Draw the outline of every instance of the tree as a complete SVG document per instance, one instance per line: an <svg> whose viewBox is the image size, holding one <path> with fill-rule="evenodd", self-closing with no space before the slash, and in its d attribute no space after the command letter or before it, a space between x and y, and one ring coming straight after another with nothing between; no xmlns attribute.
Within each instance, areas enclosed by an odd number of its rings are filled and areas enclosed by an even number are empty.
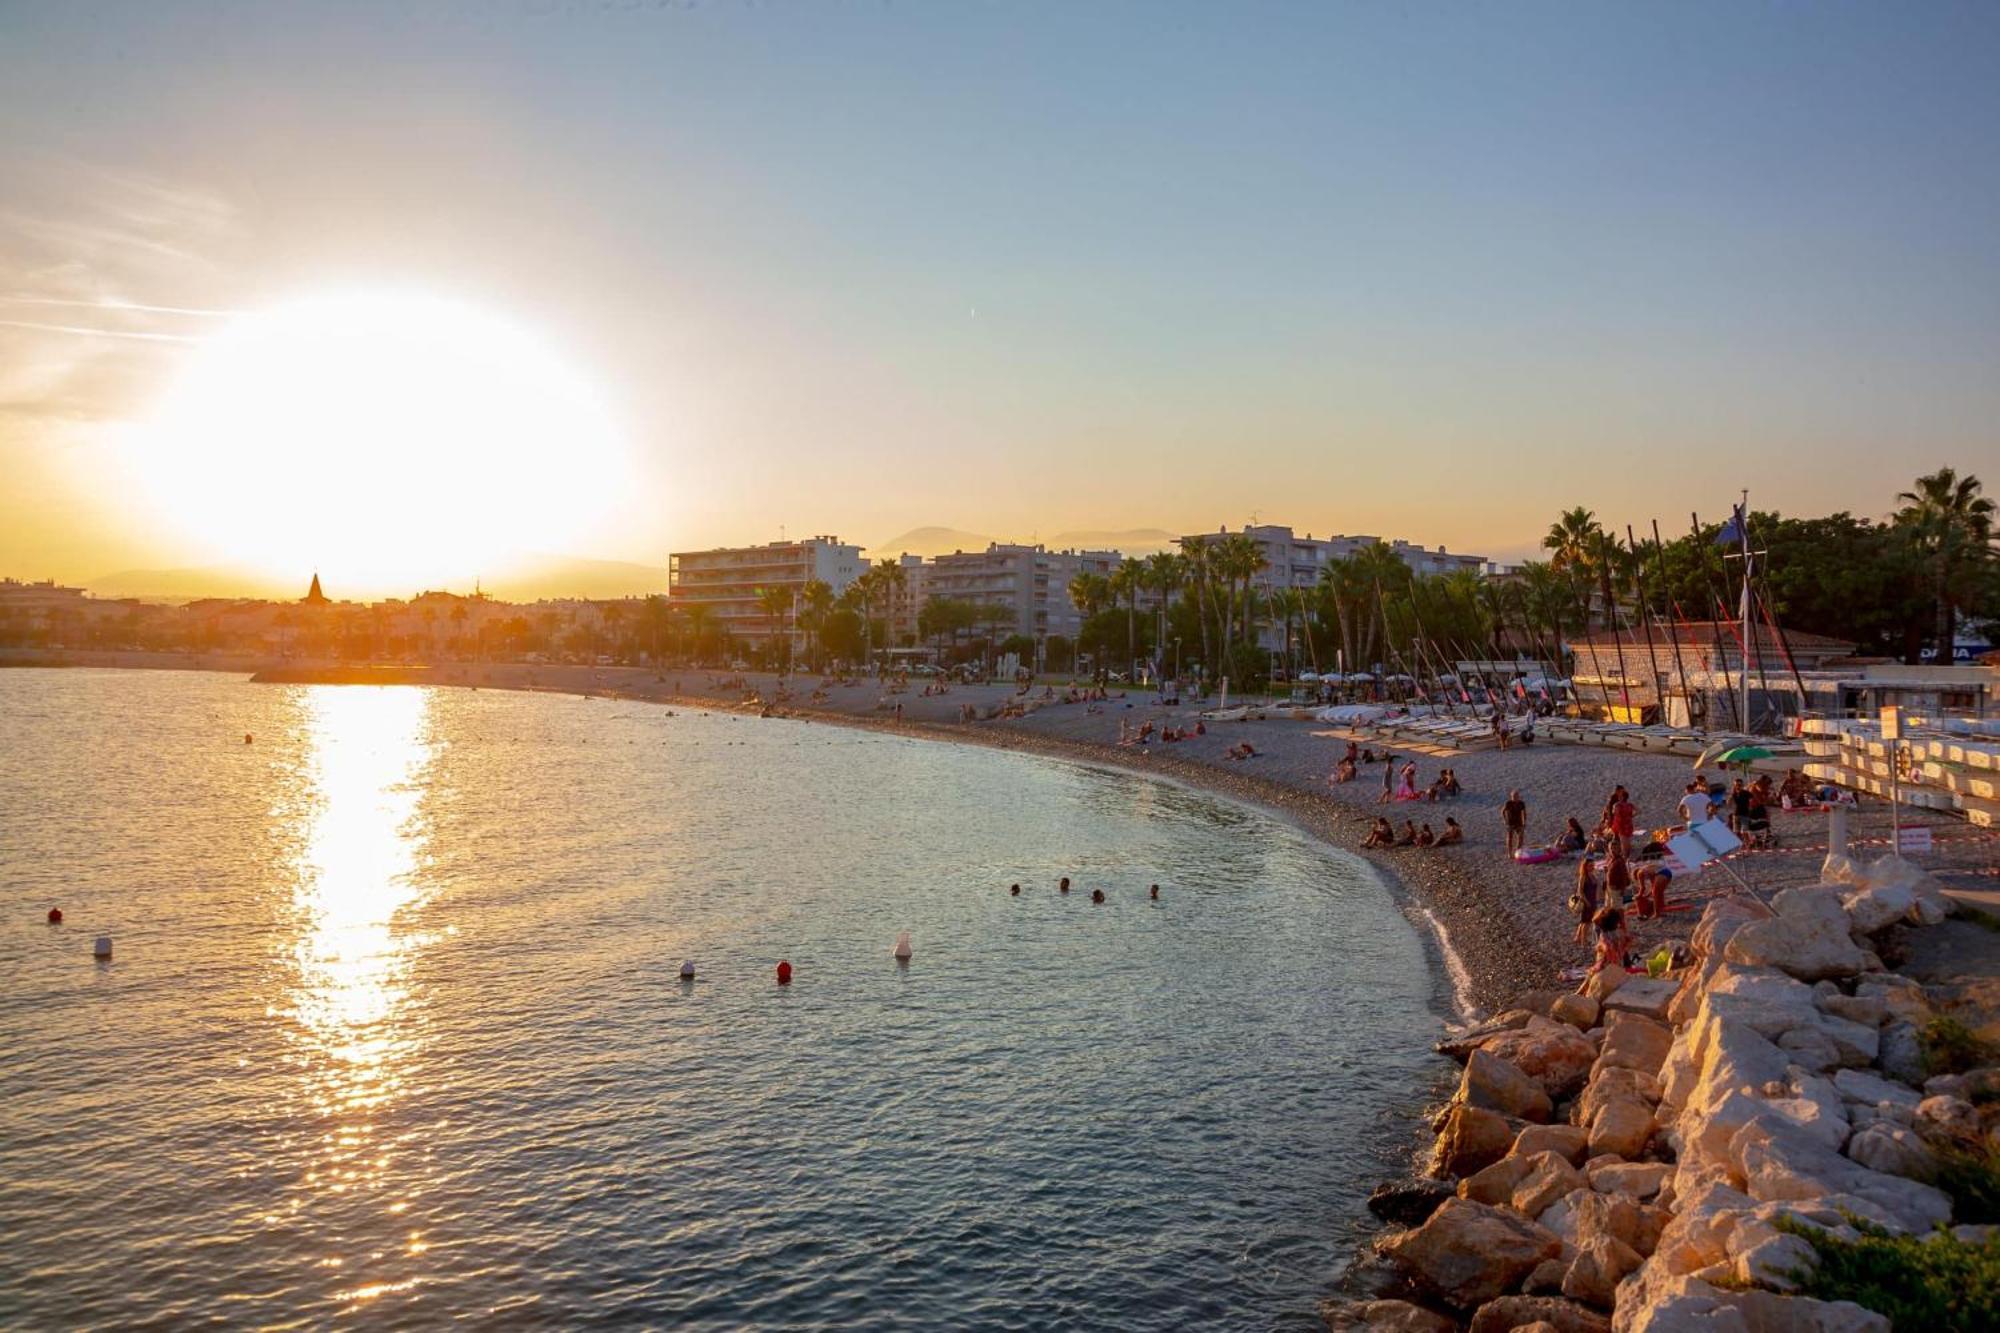
<svg viewBox="0 0 2000 1333"><path fill-rule="evenodd" d="M794 595L791 589L780 587L760 587L755 591L759 609L764 618L768 644L781 649L778 658L782 670L790 667L790 635L785 633L785 618L792 608Z"/></svg>
<svg viewBox="0 0 2000 1333"><path fill-rule="evenodd" d="M1893 517L1924 561L1929 577L1929 595L1934 605L1937 660L1942 665L1951 663L1958 611L1977 605L1995 552L1992 545L1994 501L1981 495L1981 482L1970 473L1960 478L1953 468L1947 467L1916 480L1915 489L1896 496L1902 506Z"/></svg>
<svg viewBox="0 0 2000 1333"><path fill-rule="evenodd" d="M1113 597L1124 600L1127 607L1126 666L1128 670L1136 659L1136 601L1143 584L1143 566L1139 560L1125 556L1107 580Z"/></svg>

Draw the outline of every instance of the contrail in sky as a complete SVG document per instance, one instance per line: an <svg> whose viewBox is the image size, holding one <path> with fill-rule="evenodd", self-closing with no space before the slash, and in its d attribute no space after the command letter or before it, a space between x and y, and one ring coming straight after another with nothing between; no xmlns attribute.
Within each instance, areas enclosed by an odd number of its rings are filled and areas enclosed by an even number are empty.
<svg viewBox="0 0 2000 1333"><path fill-rule="evenodd" d="M105 329L98 328L0 319L0 327L78 335L132 340L192 343L204 341L199 336Z"/></svg>
<svg viewBox="0 0 2000 1333"><path fill-rule="evenodd" d="M210 317L232 317L242 313L240 311L153 305L110 300L87 300L11 295L0 298L0 303L118 311Z"/></svg>

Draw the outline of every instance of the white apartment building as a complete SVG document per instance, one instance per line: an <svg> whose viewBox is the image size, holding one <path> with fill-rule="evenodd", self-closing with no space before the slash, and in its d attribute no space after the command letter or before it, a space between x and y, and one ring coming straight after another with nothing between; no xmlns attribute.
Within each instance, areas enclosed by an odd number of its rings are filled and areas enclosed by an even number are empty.
<svg viewBox="0 0 2000 1333"><path fill-rule="evenodd" d="M1042 546L993 543L981 552L957 552L936 556L923 571L923 599L943 597L1008 608L1013 612L1013 626L1001 632L1019 634L1041 641L1058 635L1073 641L1080 632L1082 619L1069 594L1068 585L1079 572L1107 575L1117 567L1121 558L1117 551L1049 551Z"/></svg>
<svg viewBox="0 0 2000 1333"><path fill-rule="evenodd" d="M791 630L791 616L767 617L758 593L773 587L796 593L812 580L820 580L838 594L866 570L859 546L840 542L837 536L822 535L798 540L773 542L762 545L674 553L669 556L669 602L674 608L706 607L714 623L736 638L757 643Z"/></svg>

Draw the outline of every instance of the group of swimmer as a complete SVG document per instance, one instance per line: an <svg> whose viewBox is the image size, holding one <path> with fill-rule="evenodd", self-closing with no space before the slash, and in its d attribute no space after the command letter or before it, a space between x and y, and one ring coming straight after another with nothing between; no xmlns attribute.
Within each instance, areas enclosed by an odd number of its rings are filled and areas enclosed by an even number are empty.
<svg viewBox="0 0 2000 1333"><path fill-rule="evenodd" d="M1068 876L1059 878L1058 891L1059 895L1066 895L1070 892L1071 882ZM1103 904L1108 900L1102 889L1094 889L1091 894L1091 901L1095 904ZM1160 886L1155 882L1149 886L1149 899L1157 901L1160 897ZM1010 885L1010 896L1020 896L1022 886L1017 882Z"/></svg>

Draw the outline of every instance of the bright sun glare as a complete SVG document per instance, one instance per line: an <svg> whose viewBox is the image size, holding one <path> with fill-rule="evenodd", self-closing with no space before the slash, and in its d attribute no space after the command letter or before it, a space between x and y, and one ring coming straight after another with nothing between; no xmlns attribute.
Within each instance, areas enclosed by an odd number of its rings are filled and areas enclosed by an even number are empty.
<svg viewBox="0 0 2000 1333"><path fill-rule="evenodd" d="M158 514L221 561L291 578L319 568L334 586L395 588L491 570L518 551L571 549L628 485L628 466L621 438L596 391L533 335L496 314L440 297L406 292L360 292L310 297L244 316L203 342L134 441L134 465Z"/></svg>

